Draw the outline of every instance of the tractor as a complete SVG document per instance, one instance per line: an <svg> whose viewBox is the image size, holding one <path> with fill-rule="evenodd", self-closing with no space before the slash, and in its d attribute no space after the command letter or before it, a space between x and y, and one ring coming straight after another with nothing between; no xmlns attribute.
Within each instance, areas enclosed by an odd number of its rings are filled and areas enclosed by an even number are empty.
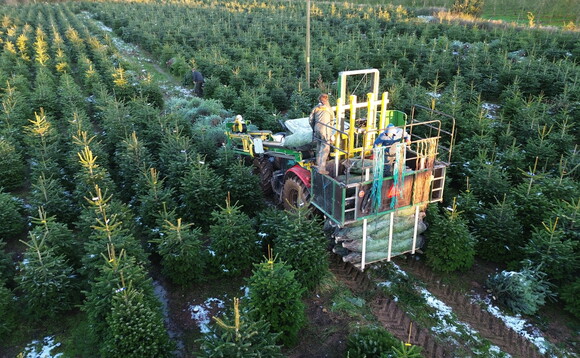
<svg viewBox="0 0 580 358"><path fill-rule="evenodd" d="M232 122L226 124L227 145L237 153L252 159L263 190L267 195L273 195L288 210L310 204L324 215L327 227L331 228L334 245L333 251L361 270L369 264L409 252L414 254L423 244L421 233L427 229L423 221L427 204L443 200L446 169L449 165L453 144L455 121L451 116L420 105L414 105L409 116L401 111L388 109L389 99L388 92L379 94L379 71L374 69L339 72L336 104L333 108L336 118L332 128L335 134L326 168L327 174L322 174L315 166L316 143L308 117L288 120L283 124L287 132L277 133L267 130L255 130L239 116ZM375 139L393 125L405 134L409 141L398 141L386 147L375 145ZM363 97L365 101L358 101L358 97Z"/></svg>

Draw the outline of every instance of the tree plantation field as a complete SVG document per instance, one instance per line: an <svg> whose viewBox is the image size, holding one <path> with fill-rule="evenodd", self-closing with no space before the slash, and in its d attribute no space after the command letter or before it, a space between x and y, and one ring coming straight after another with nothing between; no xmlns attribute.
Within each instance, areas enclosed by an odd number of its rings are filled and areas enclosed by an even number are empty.
<svg viewBox="0 0 580 358"><path fill-rule="evenodd" d="M417 357L577 357L580 309L579 244L580 177L579 134L580 106L580 36L574 31L503 26L481 22L466 24L415 16L422 10L393 4L369 5L312 1L311 84L305 80L305 3L296 1L190 1L89 1L0 5L0 357L41 357L41 346L54 357L256 357ZM321 216L304 209L283 212L272 197L264 197L251 161L238 159L225 144L225 124L239 114L259 129L281 130L280 121L307 116L321 92L329 93L332 105L336 102L336 77L341 70L377 68L381 75L381 91L389 91L390 108L408 112L417 103L456 117L456 136L442 205L431 204L427 212L426 245L419 254L376 265L359 275L335 262ZM181 83L193 66L205 75L204 99L192 97L191 83Z"/></svg>

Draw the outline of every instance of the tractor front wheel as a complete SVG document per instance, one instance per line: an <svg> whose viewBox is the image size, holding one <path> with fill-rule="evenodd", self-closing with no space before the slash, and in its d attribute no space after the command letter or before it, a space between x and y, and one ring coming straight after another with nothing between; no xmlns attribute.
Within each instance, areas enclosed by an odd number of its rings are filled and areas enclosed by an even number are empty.
<svg viewBox="0 0 580 358"><path fill-rule="evenodd" d="M266 157L256 157L253 162L254 168L254 174L258 175L260 179L260 186L265 196L269 196L273 193L272 182L271 184L273 173L273 163Z"/></svg>
<svg viewBox="0 0 580 358"><path fill-rule="evenodd" d="M305 205L309 205L310 199L310 191L301 180L296 177L290 177L285 181L282 194L282 200L285 210L295 210Z"/></svg>

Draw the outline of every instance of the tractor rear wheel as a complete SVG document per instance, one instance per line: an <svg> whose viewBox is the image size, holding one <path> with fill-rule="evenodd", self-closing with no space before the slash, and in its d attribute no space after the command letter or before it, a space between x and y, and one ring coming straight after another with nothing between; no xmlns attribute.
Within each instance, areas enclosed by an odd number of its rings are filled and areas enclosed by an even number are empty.
<svg viewBox="0 0 580 358"><path fill-rule="evenodd" d="M271 184L273 173L273 163L266 157L255 157L253 162L254 168L254 173L259 176L260 180L260 186L265 196L269 196L273 193L272 182Z"/></svg>
<svg viewBox="0 0 580 358"><path fill-rule="evenodd" d="M282 200L285 210L295 210L305 205L309 205L310 199L310 191L301 180L296 177L290 177L285 181L282 194Z"/></svg>

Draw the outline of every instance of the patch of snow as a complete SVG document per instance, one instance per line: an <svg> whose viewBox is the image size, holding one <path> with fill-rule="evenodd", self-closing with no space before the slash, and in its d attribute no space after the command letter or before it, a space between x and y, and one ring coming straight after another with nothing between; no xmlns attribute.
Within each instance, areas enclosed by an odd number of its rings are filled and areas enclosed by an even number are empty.
<svg viewBox="0 0 580 358"><path fill-rule="evenodd" d="M432 97L437 99L441 97L442 94L441 94L434 92L427 92L427 96L428 95Z"/></svg>
<svg viewBox="0 0 580 358"><path fill-rule="evenodd" d="M240 290L244 292L244 296L241 298L249 298L250 290L251 289L247 286L244 286L240 287Z"/></svg>
<svg viewBox="0 0 580 358"><path fill-rule="evenodd" d="M209 324L211 319L210 315L210 311L224 308L224 301L220 299L216 298L208 298L203 304L199 305L191 305L187 308L191 313L191 318L196 322L202 333L210 333Z"/></svg>
<svg viewBox="0 0 580 358"><path fill-rule="evenodd" d="M417 19L421 20L423 22L427 23L432 21L435 20L435 17L433 16L419 15L421 16L417 16Z"/></svg>
<svg viewBox="0 0 580 358"><path fill-rule="evenodd" d="M24 358L54 358L61 357L64 355L61 353L52 354L51 351L62 344L58 342L54 342L54 336L48 336L44 337L42 341L35 340L28 344L24 349Z"/></svg>
<svg viewBox="0 0 580 358"><path fill-rule="evenodd" d="M538 349L541 354L546 354L550 345L541 334L540 330L529 323L519 315L511 316L502 312L499 308L493 305L491 296L481 298L480 296L476 296L472 300L477 303L483 303L489 313L500 319L510 328L534 344Z"/></svg>
<svg viewBox="0 0 580 358"><path fill-rule="evenodd" d="M377 284L377 286L382 287L390 288L391 287L393 283L390 281L384 281L386 282L381 282Z"/></svg>
<svg viewBox="0 0 580 358"><path fill-rule="evenodd" d="M492 103L482 103L481 107L485 112L486 110L485 116L486 118L493 119L497 119L498 117L498 112L501 107L500 105Z"/></svg>

